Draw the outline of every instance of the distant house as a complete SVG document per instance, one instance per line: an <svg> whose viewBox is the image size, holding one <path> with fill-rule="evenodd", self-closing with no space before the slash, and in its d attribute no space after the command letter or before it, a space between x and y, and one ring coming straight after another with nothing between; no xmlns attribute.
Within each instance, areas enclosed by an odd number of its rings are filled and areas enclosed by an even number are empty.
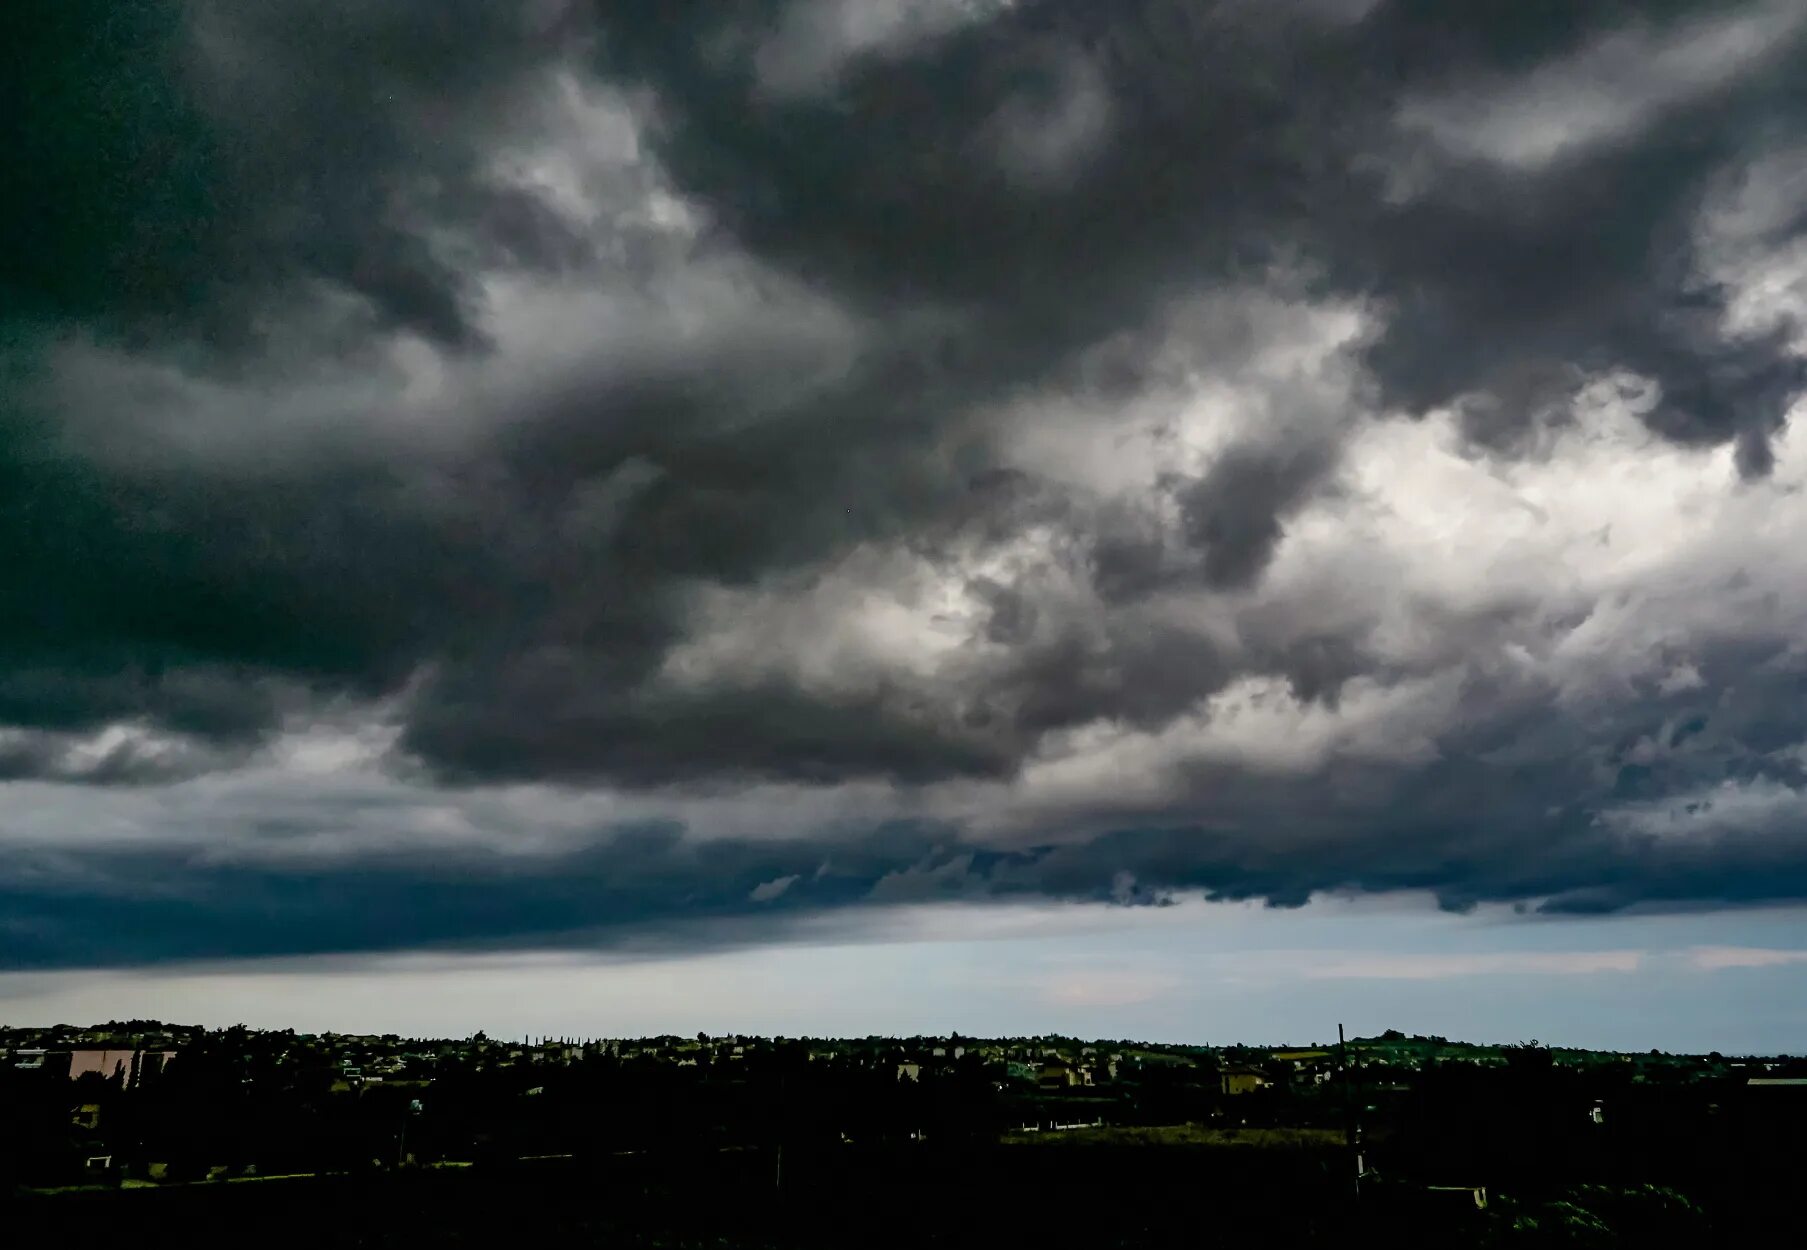
<svg viewBox="0 0 1807 1250"><path fill-rule="evenodd" d="M896 1076L899 1081L906 1080L915 1082L920 1080L921 1065L914 1062L904 1062L898 1064L896 1070Z"/></svg>
<svg viewBox="0 0 1807 1250"><path fill-rule="evenodd" d="M1265 1072L1258 1068L1243 1066L1225 1067L1220 1070L1220 1088L1223 1095L1230 1096L1252 1093L1270 1086L1272 1082Z"/></svg>
<svg viewBox="0 0 1807 1250"><path fill-rule="evenodd" d="M1081 1084L1083 1079L1080 1073L1072 1066L1064 1062L1056 1062L1042 1064L1036 1077L1038 1084L1043 1088L1068 1088Z"/></svg>

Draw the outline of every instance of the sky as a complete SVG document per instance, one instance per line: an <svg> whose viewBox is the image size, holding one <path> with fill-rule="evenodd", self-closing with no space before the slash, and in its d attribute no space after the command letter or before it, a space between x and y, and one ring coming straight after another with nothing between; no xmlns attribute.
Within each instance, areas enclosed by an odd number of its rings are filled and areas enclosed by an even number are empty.
<svg viewBox="0 0 1807 1250"><path fill-rule="evenodd" d="M12 170L0 202L0 1021L125 1017L435 1032L1064 1032L1171 1040L1324 1039L1339 1021L1460 1036L1735 1052L1807 1047L1807 144L1807 9L1792 0L611 0L59 1L13 14L0 95Z"/></svg>

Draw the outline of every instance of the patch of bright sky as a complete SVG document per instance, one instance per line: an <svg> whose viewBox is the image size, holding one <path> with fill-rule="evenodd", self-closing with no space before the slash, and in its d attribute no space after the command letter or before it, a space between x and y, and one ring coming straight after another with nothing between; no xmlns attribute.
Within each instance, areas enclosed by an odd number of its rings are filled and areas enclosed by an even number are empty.
<svg viewBox="0 0 1807 1250"><path fill-rule="evenodd" d="M791 944L652 958L561 952L430 954L0 976L0 1019L19 1024L145 1016L208 1023L431 1035L640 1035L705 1031L791 1035L1041 1034L1206 1042L1313 1042L1333 1037L1339 1021L1359 1036L1391 1027L1481 1041L1542 1041L1605 1048L1738 1053L1801 1050L1807 1026L1807 915L1801 909L1584 919L1525 919L1500 909L1459 918L1399 899L1326 900L1296 911L1190 901L1169 908L1129 910L1090 905L919 907L816 923L812 936Z"/></svg>

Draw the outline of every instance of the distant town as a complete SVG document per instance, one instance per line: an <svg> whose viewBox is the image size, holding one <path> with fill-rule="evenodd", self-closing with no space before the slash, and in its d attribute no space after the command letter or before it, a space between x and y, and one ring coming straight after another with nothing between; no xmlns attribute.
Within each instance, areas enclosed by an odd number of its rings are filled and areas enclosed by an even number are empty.
<svg viewBox="0 0 1807 1250"><path fill-rule="evenodd" d="M1125 1040L1083 1040L1060 1036L996 1039L950 1036L841 1039L712 1035L609 1038L578 1036L493 1038L482 1032L460 1039L420 1039L391 1034L315 1033L193 1026L134 1019L92 1026L0 1027L0 1067L67 1077L78 1084L96 1077L116 1088L139 1088L187 1053L210 1054L226 1041L243 1047L235 1061L242 1083L323 1080L332 1093L353 1094L381 1085L425 1090L446 1073L551 1070L602 1061L733 1073L781 1058L921 1082L959 1073L982 1073L996 1089L1072 1096L1091 1103L1112 1089L1123 1094L1152 1080L1214 1089L1221 1096L1304 1091L1329 1083L1340 1070L1361 1071L1370 1092L1390 1091L1399 1079L1444 1067L1503 1068L1527 1050L1542 1051L1555 1066L1610 1073L1633 1084L1706 1085L1802 1080L1777 1074L1807 1067L1794 1056L1736 1056L1604 1051L1525 1043L1477 1044L1389 1031L1379 1036L1299 1045L1177 1045Z"/></svg>
<svg viewBox="0 0 1807 1250"><path fill-rule="evenodd" d="M404 1186L357 1191L377 1209L435 1176L459 1176L458 1196L473 1183L542 1186L537 1203L599 1183L633 1186L662 1231L694 1184L808 1202L913 1175L917 1185L981 1186L1015 1176L1110 1175L1126 1195L1170 1171L1248 1192L1277 1187L1316 1219L1346 1203L1424 1218L1536 1224L1535 1211L1592 1202L1604 1227L1695 1217L1765 1229L1787 1187L1777 1170L1807 1115L1807 1063L1791 1057L1606 1052L1522 1043L1485 1045L1399 1032L1295 1045L1173 1045L1123 1039L926 1037L800 1038L733 1035L419 1039L390 1034L305 1033L126 1020L94 1026L0 1027L0 1194L42 1203L120 1191L236 1192L249 1182Z"/></svg>

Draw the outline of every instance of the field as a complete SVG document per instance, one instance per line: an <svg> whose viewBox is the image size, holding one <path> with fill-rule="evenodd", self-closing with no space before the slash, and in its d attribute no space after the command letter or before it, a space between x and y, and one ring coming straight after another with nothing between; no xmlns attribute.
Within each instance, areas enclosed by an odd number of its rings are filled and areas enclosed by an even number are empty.
<svg viewBox="0 0 1807 1250"><path fill-rule="evenodd" d="M1195 1124L1168 1126L1110 1126L1050 1132L1007 1134L1004 1139L1005 1144L1072 1148L1091 1147L1191 1147L1217 1149L1328 1151L1342 1147L1344 1137L1335 1130L1316 1128L1219 1128Z"/></svg>
<svg viewBox="0 0 1807 1250"><path fill-rule="evenodd" d="M1311 1152L1209 1148L1213 1163L1200 1168L1199 1151L1093 1140L1091 1149L1033 1143L968 1152L901 1151L813 1157L785 1155L780 1189L775 1157L761 1153L626 1160L600 1165L567 1161L443 1172L25 1196L0 1213L18 1244L125 1245L159 1229L190 1250L224 1247L456 1247L544 1241L627 1247L969 1246L1161 1247L1195 1242L1206 1225L1218 1236L1279 1236L1285 1245L1323 1245L1348 1213L1332 1177Z"/></svg>

